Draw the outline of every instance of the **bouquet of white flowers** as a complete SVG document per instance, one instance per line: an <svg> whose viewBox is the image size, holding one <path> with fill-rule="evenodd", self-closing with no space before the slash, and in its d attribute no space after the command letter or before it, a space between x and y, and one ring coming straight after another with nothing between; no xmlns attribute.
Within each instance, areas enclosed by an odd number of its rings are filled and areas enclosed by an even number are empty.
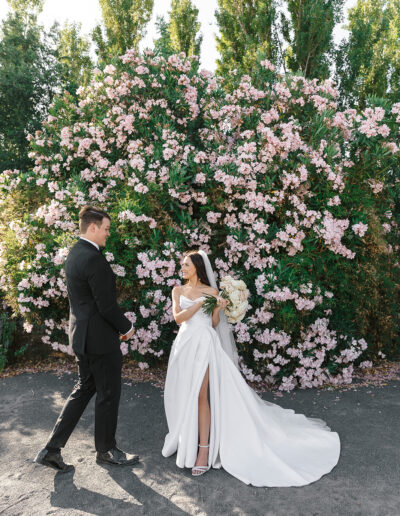
<svg viewBox="0 0 400 516"><path fill-rule="evenodd" d="M220 286L221 290L218 296L228 300L229 302L225 310L226 315L229 323L236 323L242 320L249 306L248 299L250 295L245 283L241 280L236 280L229 276L225 276L221 281ZM218 298L213 296L205 295L206 299L202 306L203 311L210 316L218 303Z"/></svg>

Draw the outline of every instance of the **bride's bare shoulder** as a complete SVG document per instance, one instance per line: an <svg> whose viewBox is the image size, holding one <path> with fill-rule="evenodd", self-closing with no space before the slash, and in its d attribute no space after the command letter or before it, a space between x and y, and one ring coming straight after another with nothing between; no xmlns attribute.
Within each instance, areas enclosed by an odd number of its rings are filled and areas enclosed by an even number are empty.
<svg viewBox="0 0 400 516"><path fill-rule="evenodd" d="M173 296L178 295L182 293L183 286L174 286L172 290L172 294Z"/></svg>
<svg viewBox="0 0 400 516"><path fill-rule="evenodd" d="M215 296L218 296L219 292L218 290L212 287L208 287L202 291L204 292L204 293Z"/></svg>

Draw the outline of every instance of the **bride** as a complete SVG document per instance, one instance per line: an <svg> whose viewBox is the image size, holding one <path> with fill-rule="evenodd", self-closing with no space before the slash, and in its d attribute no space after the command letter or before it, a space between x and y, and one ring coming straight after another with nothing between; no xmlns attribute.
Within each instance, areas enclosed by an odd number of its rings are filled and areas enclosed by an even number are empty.
<svg viewBox="0 0 400 516"><path fill-rule="evenodd" d="M181 468L190 467L194 476L202 475L211 468L223 468L241 481L254 486L282 487L287 486L301 486L314 482L333 469L338 461L340 453L340 442L338 434L331 431L322 420L309 418L263 400L249 387L239 371L236 348L232 334L223 311L228 303L221 298L211 317L201 309L206 295L218 296L214 275L206 253L202 250L187 253L182 264L182 273L185 285L173 289L173 315L180 328L171 350L165 386L164 401L169 433L166 437L162 452L166 458L177 452L176 464Z"/></svg>

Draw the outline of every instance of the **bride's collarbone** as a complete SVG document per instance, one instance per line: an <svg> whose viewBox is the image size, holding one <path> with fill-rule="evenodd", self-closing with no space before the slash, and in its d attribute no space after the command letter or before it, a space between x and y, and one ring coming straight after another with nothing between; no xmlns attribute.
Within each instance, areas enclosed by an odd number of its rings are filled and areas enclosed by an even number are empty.
<svg viewBox="0 0 400 516"><path fill-rule="evenodd" d="M215 297L215 293L209 290L207 291L204 290L200 291L195 291L191 289L185 290L187 289L182 289L179 293L188 299L192 301L198 300L199 299L204 296L210 295L214 295Z"/></svg>

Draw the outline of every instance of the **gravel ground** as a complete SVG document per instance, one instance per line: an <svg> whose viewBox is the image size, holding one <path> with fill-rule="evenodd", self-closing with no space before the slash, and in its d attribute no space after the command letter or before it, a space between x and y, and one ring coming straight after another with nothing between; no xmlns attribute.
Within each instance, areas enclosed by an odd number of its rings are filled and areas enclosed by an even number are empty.
<svg viewBox="0 0 400 516"><path fill-rule="evenodd" d="M379 386L364 386L343 390L317 390L297 391L277 397L274 392L265 392L263 398L309 416L322 418L341 436L342 452L338 467L314 484L299 488L256 488L247 486L222 470L211 470L201 478L193 479L189 470L177 469L174 457L166 459L161 456L161 448L166 430L161 389L147 382L134 383L124 380L120 410L118 441L121 448L141 454L142 462L139 466L123 468L101 467L96 464L93 442L93 401L89 406L63 452L64 459L76 465L75 471L63 475L31 462L37 452L43 446L60 410L76 379L75 374L58 374L46 372L21 374L0 379L0 515L131 515L217 515L282 516L301 515L340 516L355 515L400 516L400 396L400 382L391 381Z"/></svg>

